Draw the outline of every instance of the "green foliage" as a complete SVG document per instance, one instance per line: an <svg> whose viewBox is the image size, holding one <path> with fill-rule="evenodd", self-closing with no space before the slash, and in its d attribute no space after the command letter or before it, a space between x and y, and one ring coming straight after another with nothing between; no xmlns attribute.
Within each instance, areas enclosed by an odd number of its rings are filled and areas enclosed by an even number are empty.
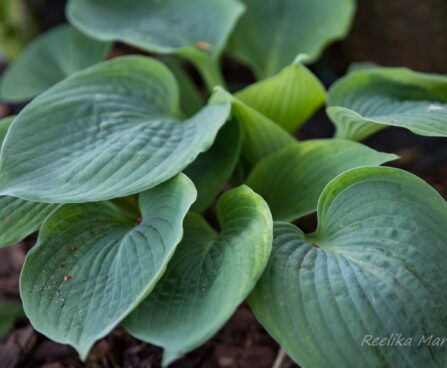
<svg viewBox="0 0 447 368"><path fill-rule="evenodd" d="M194 63L202 73L205 80L210 88L223 83L216 63L237 20L245 9L238 0L165 0L161 1L155 0L70 0L67 12L68 17L73 25L92 37L106 41L118 40L148 51L161 54L178 54Z"/></svg>
<svg viewBox="0 0 447 368"><path fill-rule="evenodd" d="M247 187L243 186L225 193L219 200L217 207L217 216L222 230L219 235L200 215L190 214L185 223L185 235L167 271L148 298L131 315L125 323L126 328L139 339L165 347L163 362L167 365L177 358L202 344L218 331L253 288L264 270L270 254L272 241L272 219L267 204L257 195Z"/></svg>
<svg viewBox="0 0 447 368"><path fill-rule="evenodd" d="M226 101L231 103L232 107L232 112L234 116L240 123L243 130L244 139L242 145L242 156L249 163L254 164L284 147L293 144L295 141L294 137L284 130L276 123L250 106L243 102L236 96L234 96L223 90L217 89L219 93L217 101Z"/></svg>
<svg viewBox="0 0 447 368"><path fill-rule="evenodd" d="M71 26L64 25L55 28L43 34L26 47L13 64L3 75L0 82L0 99L12 102L19 102L30 99L36 96L71 74L94 64L104 59L110 48L110 44L97 41L87 37Z"/></svg>
<svg viewBox="0 0 447 368"><path fill-rule="evenodd" d="M185 173L194 183L198 191L198 196L197 200L192 207L193 211L201 212L207 208L213 201L219 192L231 177L239 158L241 143L241 131L238 124L235 120L231 120L220 130L212 147L207 152L203 153L189 166L185 169Z"/></svg>
<svg viewBox="0 0 447 368"><path fill-rule="evenodd" d="M387 168L359 168L340 175L327 186L321 196L318 207L318 228L317 233L306 235L294 225L280 222L275 223L272 257L266 271L250 299L255 314L268 331L297 363L304 367L410 367L443 367L447 362L446 348L418 343L424 335L447 336L446 292L447 279L443 270L447 252L447 232L444 227L447 220L447 205L442 197L419 178L399 170ZM375 346L363 343L366 335L389 337L393 332L414 340L412 346Z"/></svg>
<svg viewBox="0 0 447 368"><path fill-rule="evenodd" d="M126 216L110 203L94 203L65 205L44 223L40 232L38 242L28 255L22 272L20 289L25 311L36 329L59 342L72 344L84 358L95 341L108 333L131 311L136 307L153 288L165 270L168 263L182 237L182 226L183 218L196 197L196 191L191 181L182 174L138 196L142 220Z"/></svg>
<svg viewBox="0 0 447 368"><path fill-rule="evenodd" d="M328 98L328 114L337 127L337 136L341 138L360 140L388 126L394 126L406 128L417 134L428 136L447 137L447 77L438 75L419 73L403 68L390 68L368 67L353 72L339 81L331 88Z"/></svg>
<svg viewBox="0 0 447 368"><path fill-rule="evenodd" d="M328 91L327 113L337 126L337 139L298 141L294 135L326 101L325 87L302 62L316 59L327 43L346 34L354 8L354 0L141 0L69 0L67 16L71 23L49 31L32 42L2 76L0 90L3 100L20 101L37 96L16 116L0 120L0 213L0 247L17 242L39 230L37 244L29 251L22 271L20 289L24 310L35 329L58 342L72 344L84 360L93 344L121 323L136 338L164 347L164 366L208 341L224 324L247 296L260 322L301 367L399 367L413 366L442 367L447 364L445 349L430 347L394 349L361 344L366 335L385 336L396 332L409 337L446 336L447 278L443 275L447 250L447 204L433 189L410 173L378 166L398 158L393 154L382 153L356 142L387 126L401 126L423 135L446 137L447 77L422 74L399 68L380 68L373 64L359 65ZM226 87L219 64L225 49L251 66L259 80L239 91ZM102 61L114 40L160 56L122 56ZM20 311L0 303L0 333L9 329ZM318 212L318 231L308 235L291 222ZM205 84L193 73L185 61L194 63ZM121 54L125 47L110 54Z"/></svg>
<svg viewBox="0 0 447 368"><path fill-rule="evenodd" d="M174 78L167 68L155 61L147 58L132 56L104 62L72 75L35 99L19 114L9 132L2 149L0 179L0 193L30 200L61 203L98 201L135 194L154 187L177 174L196 158L198 154L210 147L219 129L225 122L229 113L229 104L209 104L193 117L183 122L179 120L178 89Z"/></svg>
<svg viewBox="0 0 447 368"><path fill-rule="evenodd" d="M285 68L275 76L263 81L256 83L237 93L237 98L273 121L289 132L293 132L309 119L323 104L325 100L325 91L324 87L321 83L305 66L301 64L299 57L293 64Z"/></svg>
<svg viewBox="0 0 447 368"><path fill-rule="evenodd" d="M19 198L8 196L0 196L0 247L6 246L17 243L22 240L27 236L39 229L40 226L43 222L58 206L57 204L51 204L27 201Z"/></svg>
<svg viewBox="0 0 447 368"><path fill-rule="evenodd" d="M267 78L274 75L291 62L299 54L307 54L309 62L318 58L324 48L329 42L344 37L348 31L355 8L355 0L242 0L246 5L247 10L238 24L231 40L231 50L236 56L250 65L254 70L258 78Z"/></svg>
<svg viewBox="0 0 447 368"><path fill-rule="evenodd" d="M27 236L39 229L40 226L47 216L51 214L59 205L25 201L19 198L4 196L0 196L0 247L7 246L18 242L22 240ZM15 116L0 119L0 145L2 144L7 132L15 117Z"/></svg>
<svg viewBox="0 0 447 368"><path fill-rule="evenodd" d="M28 9L28 2L25 0L0 0L0 60L10 60L14 59L24 46L36 33L36 24Z"/></svg>
<svg viewBox="0 0 447 368"><path fill-rule="evenodd" d="M251 173L247 181L248 185L263 197L267 202L275 220L286 221L293 221L308 214L315 212L317 205L318 199L325 186L334 178L341 173L350 169L363 166L375 166L396 159L396 155L380 153L358 143L337 139L329 140L313 140L294 144L268 157L260 162Z"/></svg>
<svg viewBox="0 0 447 368"><path fill-rule="evenodd" d="M0 340L10 331L13 326L15 321L20 318L24 316L23 310L20 305L11 304L11 303L0 300Z"/></svg>
<svg viewBox="0 0 447 368"><path fill-rule="evenodd" d="M8 117L7 117L0 119L0 145L4 143L3 142L4 140L8 130L16 116L10 116Z"/></svg>

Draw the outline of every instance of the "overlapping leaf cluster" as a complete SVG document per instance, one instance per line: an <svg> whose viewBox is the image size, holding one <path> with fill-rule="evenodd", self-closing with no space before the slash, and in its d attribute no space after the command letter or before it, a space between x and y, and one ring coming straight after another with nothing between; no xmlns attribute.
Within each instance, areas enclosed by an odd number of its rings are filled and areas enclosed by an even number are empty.
<svg viewBox="0 0 447 368"><path fill-rule="evenodd" d="M328 92L302 61L316 59L327 42L345 36L354 10L353 0L244 0L145 1L141 0L71 0L66 12L70 23L45 33L33 42L3 75L0 85L1 99L14 102L34 98L18 116L0 121L3 142L0 159L0 246L11 245L39 229L38 241L26 257L20 285L24 311L35 328L56 341L73 345L84 359L94 343L120 324L139 339L164 347L164 365L201 345L215 334L247 297L258 319L294 360L304 367L402 366L403 361L436 367L447 364L446 351L428 346L398 349L362 345L364 335L386 336L397 332L416 339L429 334L447 334L445 259L447 255L447 206L443 199L423 181L404 171L379 166L396 158L356 142L387 126L400 126L422 135L447 136L447 78L402 69L373 67L356 70L334 85ZM233 94L227 90L219 65L223 50L252 67L259 81ZM327 100L327 113L337 127L337 138L298 142L293 135ZM103 61L116 40L162 57L124 56ZM211 95L205 105L196 86L181 67L183 59L195 65ZM317 211L318 230L306 235L293 222Z"/></svg>

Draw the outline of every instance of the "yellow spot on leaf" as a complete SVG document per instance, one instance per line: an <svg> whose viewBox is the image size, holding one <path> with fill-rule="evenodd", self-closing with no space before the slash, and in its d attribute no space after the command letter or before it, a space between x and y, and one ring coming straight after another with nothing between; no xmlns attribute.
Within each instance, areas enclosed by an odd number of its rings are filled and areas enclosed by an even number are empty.
<svg viewBox="0 0 447 368"><path fill-rule="evenodd" d="M207 42L203 41L199 41L195 43L196 48L197 48L201 50L210 50L212 47L212 45Z"/></svg>

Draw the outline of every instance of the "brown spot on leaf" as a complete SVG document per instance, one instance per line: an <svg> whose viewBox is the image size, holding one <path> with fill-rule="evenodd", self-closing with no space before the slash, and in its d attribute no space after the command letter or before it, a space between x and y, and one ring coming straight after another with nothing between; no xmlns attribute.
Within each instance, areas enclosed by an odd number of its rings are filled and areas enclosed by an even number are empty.
<svg viewBox="0 0 447 368"><path fill-rule="evenodd" d="M64 275L63 278L64 282L65 282L69 281L72 277L69 275Z"/></svg>

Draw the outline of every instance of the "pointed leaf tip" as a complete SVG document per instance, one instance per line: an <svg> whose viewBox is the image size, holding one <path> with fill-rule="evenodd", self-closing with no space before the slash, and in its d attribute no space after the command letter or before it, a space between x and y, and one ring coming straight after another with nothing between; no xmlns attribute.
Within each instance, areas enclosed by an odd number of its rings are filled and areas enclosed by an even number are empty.
<svg viewBox="0 0 447 368"><path fill-rule="evenodd" d="M40 232L36 246L28 253L20 280L20 291L25 312L35 329L57 342L72 344L84 360L95 341L106 335L122 321L150 292L163 274L183 234L183 219L196 197L197 193L191 181L185 175L181 174L166 182L139 195L139 204L143 219L138 223L108 202L66 205L62 207L46 220Z"/></svg>
<svg viewBox="0 0 447 368"><path fill-rule="evenodd" d="M337 137L355 140L361 140L389 126L402 127L422 136L447 137L447 77L433 74L420 73L404 68L388 68L368 65L356 69L335 83L329 91L327 112L337 129L336 133Z"/></svg>
<svg viewBox="0 0 447 368"><path fill-rule="evenodd" d="M212 337L230 317L252 289L265 268L270 253L272 238L272 219L267 205L262 198L245 185L224 193L219 200L217 206L217 215L222 230L218 235L203 217L191 212L185 219L185 231L184 236L165 274L153 291L127 319L124 323L125 328L133 335L142 340L165 348L163 364L167 365L182 355L194 349Z"/></svg>
<svg viewBox="0 0 447 368"><path fill-rule="evenodd" d="M35 99L19 114L10 129L0 156L2 166L1 193L33 201L56 203L91 202L127 196L147 190L177 175L201 153L210 148L219 130L227 120L231 109L230 104L221 101L211 102L196 114L183 122L178 121L179 109L178 92L175 79L167 68L157 61L146 57L128 56L101 63L71 76Z"/></svg>

